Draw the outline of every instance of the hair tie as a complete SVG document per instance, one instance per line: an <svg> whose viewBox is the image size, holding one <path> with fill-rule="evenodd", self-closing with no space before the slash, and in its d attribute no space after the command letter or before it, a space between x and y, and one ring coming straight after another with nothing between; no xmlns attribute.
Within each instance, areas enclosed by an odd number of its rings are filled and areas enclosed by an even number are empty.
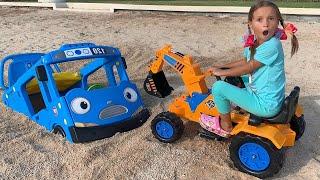
<svg viewBox="0 0 320 180"><path fill-rule="evenodd" d="M285 28L283 29L277 28L276 33L275 31L275 35L278 39L283 40L287 40L287 34L293 35L294 34L297 32L297 28L292 24L291 23L287 23L286 25L285 23Z"/></svg>
<svg viewBox="0 0 320 180"><path fill-rule="evenodd" d="M284 28L285 32L289 32L293 34L297 32L297 28L292 24L291 23L287 23L285 26L285 30Z"/></svg>
<svg viewBox="0 0 320 180"><path fill-rule="evenodd" d="M248 34L248 33L244 35L243 36L243 47L253 47L254 46L255 36L252 34Z"/></svg>

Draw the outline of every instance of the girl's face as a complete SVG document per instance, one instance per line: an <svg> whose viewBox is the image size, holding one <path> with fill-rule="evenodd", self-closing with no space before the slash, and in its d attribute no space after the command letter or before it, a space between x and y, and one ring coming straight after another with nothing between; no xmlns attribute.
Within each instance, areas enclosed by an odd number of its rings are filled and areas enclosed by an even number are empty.
<svg viewBox="0 0 320 180"><path fill-rule="evenodd" d="M254 11L252 21L249 22L249 25L255 35L257 39L258 45L259 45L266 41L274 35L277 28L278 28L279 22L279 18L277 14L275 9L271 7L261 7Z"/></svg>

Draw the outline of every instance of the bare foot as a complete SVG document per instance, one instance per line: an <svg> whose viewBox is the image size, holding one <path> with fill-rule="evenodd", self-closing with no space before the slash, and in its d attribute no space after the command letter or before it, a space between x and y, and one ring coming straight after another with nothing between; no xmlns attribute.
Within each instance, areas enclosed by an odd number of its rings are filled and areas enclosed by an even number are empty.
<svg viewBox="0 0 320 180"><path fill-rule="evenodd" d="M232 124L231 119L230 113L226 113L228 114L220 114L221 119L220 120L220 124L222 129L228 132L231 132L233 128Z"/></svg>

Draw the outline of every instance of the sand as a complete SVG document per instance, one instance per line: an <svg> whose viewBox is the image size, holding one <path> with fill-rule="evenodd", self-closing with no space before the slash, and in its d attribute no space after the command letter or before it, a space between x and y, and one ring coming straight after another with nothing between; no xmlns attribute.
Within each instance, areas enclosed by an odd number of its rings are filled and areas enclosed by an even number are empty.
<svg viewBox="0 0 320 180"><path fill-rule="evenodd" d="M158 179L255 179L252 176L239 172L233 165L229 157L228 142L219 142L200 138L197 133L199 125L194 123L185 122L186 128L182 138L174 144L167 144L159 143L152 135L150 125L152 118L159 113L166 110L168 103L176 96L184 91L180 77L167 68L165 68L169 83L175 88L174 94L162 100L150 96L143 90L142 85L147 73L147 67L154 55L155 51L167 43L172 44L175 50L192 55L195 61L201 64L203 69L207 68L212 65L233 60L242 56L241 37L246 28L246 16L239 16L204 14L137 12L120 11L113 14L103 13L90 13L60 12L47 9L23 8L2 8L0 10L0 59L10 54L26 52L47 52L58 48L65 43L87 42L118 47L127 61L129 77L139 86L146 107L150 108L152 115L148 121L140 128L105 139L83 144L70 144L56 135L49 133L43 128L21 114L7 110L2 109L0 116L0 179ZM291 148L286 151L286 159L283 169L273 178L286 179L320 179L320 157L320 110L320 84L319 80L320 72L320 24L318 19L297 17L289 19L296 24L299 30L297 34L300 44L300 49L297 55L290 58L290 41L283 42L286 58L287 93L296 85L301 87L300 102L304 108L307 127L304 136ZM215 80L208 79L208 87Z"/></svg>

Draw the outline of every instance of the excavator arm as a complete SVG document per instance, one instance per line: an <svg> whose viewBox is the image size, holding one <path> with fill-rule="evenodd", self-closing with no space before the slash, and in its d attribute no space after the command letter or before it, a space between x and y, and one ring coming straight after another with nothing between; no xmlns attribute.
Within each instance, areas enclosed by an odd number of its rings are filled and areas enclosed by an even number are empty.
<svg viewBox="0 0 320 180"><path fill-rule="evenodd" d="M181 77L186 88L188 95L191 96L195 92L203 94L208 93L208 89L205 82L205 75L201 71L199 64L196 63L194 64L191 56L182 54L178 52L173 52L171 45L166 45L161 49L156 52L156 58L152 62L150 66L149 73L144 83L144 88L148 94L161 98L165 97L169 95L173 89L168 83L164 73L162 69L163 69L164 64L167 64L175 70Z"/></svg>

